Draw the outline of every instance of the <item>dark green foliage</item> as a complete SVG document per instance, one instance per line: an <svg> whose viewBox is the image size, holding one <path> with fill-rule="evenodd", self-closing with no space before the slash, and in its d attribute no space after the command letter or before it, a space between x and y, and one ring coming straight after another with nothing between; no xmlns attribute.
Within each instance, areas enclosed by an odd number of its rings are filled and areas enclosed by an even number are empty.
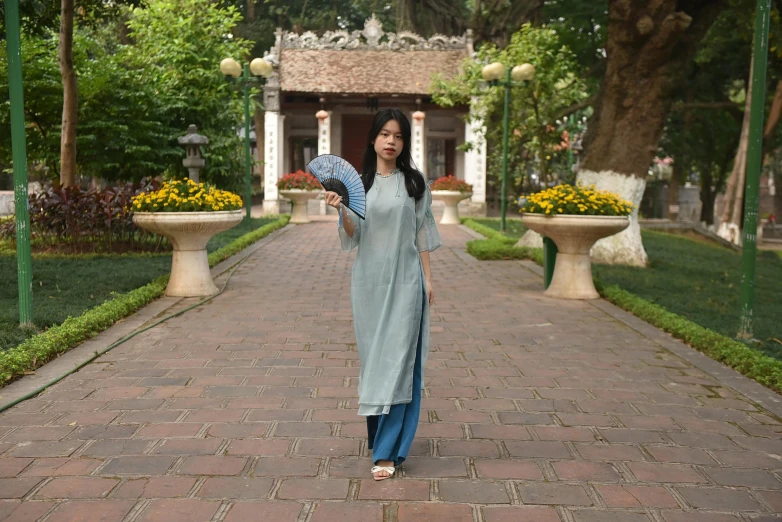
<svg viewBox="0 0 782 522"><path fill-rule="evenodd" d="M593 272L601 284L617 286L702 326L729 337L734 338L739 326L740 284L742 269L741 254L724 248L700 243L681 237L652 232L643 232L643 240L651 263L647 269L624 266L593 265ZM754 311L755 323L755 335L762 343L757 347L768 355L782 360L782 282L782 260L772 252L759 251L756 272L756 290Z"/></svg>
<svg viewBox="0 0 782 522"><path fill-rule="evenodd" d="M506 220L507 231L506 235L499 232L500 221L492 219L469 219L462 220L464 225L488 238L484 240L475 240L467 242L467 252L478 259L483 260L514 260L529 259L542 264L542 249L515 247L516 243L525 230L520 221L516 220Z"/></svg>

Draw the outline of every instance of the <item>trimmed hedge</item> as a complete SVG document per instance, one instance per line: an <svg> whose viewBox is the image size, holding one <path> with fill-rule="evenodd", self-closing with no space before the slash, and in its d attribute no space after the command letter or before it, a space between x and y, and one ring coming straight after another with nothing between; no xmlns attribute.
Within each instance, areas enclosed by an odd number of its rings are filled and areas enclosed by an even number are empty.
<svg viewBox="0 0 782 522"><path fill-rule="evenodd" d="M168 280L168 276L162 276L143 286L88 310L80 316L70 317L59 325L52 327L40 334L32 337L14 348L0 353L0 386L33 370L84 341L95 336L111 326L117 321L135 312L164 293ZM267 235L287 224L290 216L284 215L278 220L246 234L224 247L209 255L209 265L213 266L226 259Z"/></svg>
<svg viewBox="0 0 782 522"><path fill-rule="evenodd" d="M604 298L641 319L669 333L713 359L731 367L746 376L778 392L782 392L782 362L753 349L742 343L705 328L644 299L613 285L598 289Z"/></svg>
<svg viewBox="0 0 782 522"><path fill-rule="evenodd" d="M543 264L543 250L538 248L518 247L515 246L517 239L505 235L491 228L476 222L471 219L467 218L462 220L463 224L469 228L487 237L487 239L481 240L473 240L468 242L466 247L469 254L480 260L513 260L530 259L541 265Z"/></svg>
<svg viewBox="0 0 782 522"><path fill-rule="evenodd" d="M605 299L654 326L670 334L713 359L730 367L744 375L777 392L782 392L782 362L744 344L699 325L658 305L641 298L614 285L602 286L598 283L598 290ZM464 225L485 236L489 239L469 241L467 245L467 252L480 260L505 259L530 259L538 264L543 265L542 249L529 249L512 246L516 240L505 236L491 228L478 224L468 218L463 220Z"/></svg>

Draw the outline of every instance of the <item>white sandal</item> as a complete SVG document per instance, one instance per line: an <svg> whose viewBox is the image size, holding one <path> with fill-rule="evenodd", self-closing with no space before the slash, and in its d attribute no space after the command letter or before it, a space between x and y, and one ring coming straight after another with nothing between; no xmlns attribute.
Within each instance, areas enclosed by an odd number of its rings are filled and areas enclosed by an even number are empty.
<svg viewBox="0 0 782 522"><path fill-rule="evenodd" d="M392 478L395 472L395 467L391 466L374 466L371 468L371 472L375 481L379 481ZM384 472L388 473L388 476L384 476L378 477L374 475L380 472Z"/></svg>

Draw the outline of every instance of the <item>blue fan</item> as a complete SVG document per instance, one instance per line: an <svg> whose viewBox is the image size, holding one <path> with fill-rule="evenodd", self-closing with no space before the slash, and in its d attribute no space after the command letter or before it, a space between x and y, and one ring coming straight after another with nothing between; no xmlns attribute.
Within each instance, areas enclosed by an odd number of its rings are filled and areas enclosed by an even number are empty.
<svg viewBox="0 0 782 522"><path fill-rule="evenodd" d="M347 160L335 155L325 154L315 158L306 166L318 180L325 190L334 192L342 197L342 203L358 215L361 219L365 219L366 205L366 195L363 183L357 171Z"/></svg>

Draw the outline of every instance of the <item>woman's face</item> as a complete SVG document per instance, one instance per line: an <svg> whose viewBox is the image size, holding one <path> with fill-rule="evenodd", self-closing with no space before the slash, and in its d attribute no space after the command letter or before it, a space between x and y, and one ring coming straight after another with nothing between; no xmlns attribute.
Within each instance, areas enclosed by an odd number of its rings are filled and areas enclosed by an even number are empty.
<svg viewBox="0 0 782 522"><path fill-rule="evenodd" d="M392 119L385 123L381 130L374 140L374 149L379 158L389 161L395 161L402 151L404 146L401 129L397 121Z"/></svg>

